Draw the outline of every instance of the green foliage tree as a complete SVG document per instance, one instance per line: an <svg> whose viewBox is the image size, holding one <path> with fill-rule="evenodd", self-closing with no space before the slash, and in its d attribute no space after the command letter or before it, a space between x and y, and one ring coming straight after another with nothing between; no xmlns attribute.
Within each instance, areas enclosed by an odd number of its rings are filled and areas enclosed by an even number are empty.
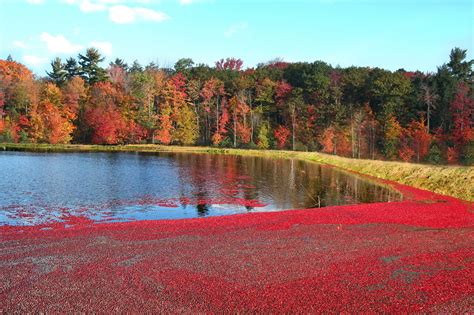
<svg viewBox="0 0 474 315"><path fill-rule="evenodd" d="M260 149L268 149L270 146L269 132L270 130L268 122L263 122L260 127L257 138L257 147Z"/></svg>
<svg viewBox="0 0 474 315"><path fill-rule="evenodd" d="M452 74L459 80L467 81L472 78L473 71L472 69L474 62L474 60L465 60L467 56L467 50L461 49L457 47L452 49L450 55L450 60L447 65L450 69Z"/></svg>
<svg viewBox="0 0 474 315"><path fill-rule="evenodd" d="M69 57L71 58L66 59L66 64L65 62L64 69L66 70L67 74L67 80L71 80L73 77L78 76L80 75L81 71L80 72L80 67L77 62L75 58Z"/></svg>
<svg viewBox="0 0 474 315"><path fill-rule="evenodd" d="M441 150L438 144L434 142L435 143L432 143L428 152L428 154L426 158L426 161L431 164L443 164L446 162L444 158Z"/></svg>
<svg viewBox="0 0 474 315"><path fill-rule="evenodd" d="M109 66L112 67L118 67L124 70L125 71L127 71L129 67L128 68L128 64L122 59L118 58L117 57L114 61L109 63Z"/></svg>
<svg viewBox="0 0 474 315"><path fill-rule="evenodd" d="M181 58L176 62L174 66L174 71L175 69L176 73L182 73L187 76L189 75L190 71L194 64L194 61L190 58Z"/></svg>
<svg viewBox="0 0 474 315"><path fill-rule="evenodd" d="M51 72L47 72L47 74L52 82L53 82L59 87L63 85L66 81L68 74L67 70L65 69L65 65L64 65L59 57L56 57L51 63L52 70Z"/></svg>
<svg viewBox="0 0 474 315"><path fill-rule="evenodd" d="M85 55L79 54L78 57L80 68L80 75L88 84L92 85L99 82L103 82L107 80L107 75L106 70L99 65L104 59L96 48L87 48Z"/></svg>

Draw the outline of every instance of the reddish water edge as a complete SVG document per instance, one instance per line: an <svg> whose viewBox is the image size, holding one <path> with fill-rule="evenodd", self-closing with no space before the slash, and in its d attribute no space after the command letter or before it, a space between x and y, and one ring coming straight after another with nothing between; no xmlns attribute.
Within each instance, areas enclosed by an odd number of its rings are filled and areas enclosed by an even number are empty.
<svg viewBox="0 0 474 315"><path fill-rule="evenodd" d="M405 202L367 204L267 213L256 213L200 219L114 223L97 223L81 217L69 217L65 222L33 226L0 226L0 280L0 312L93 312L127 311L136 312L157 311L179 313L212 312L342 312L376 311L383 312L474 312L474 205L456 199L397 184L389 183L409 197Z"/></svg>

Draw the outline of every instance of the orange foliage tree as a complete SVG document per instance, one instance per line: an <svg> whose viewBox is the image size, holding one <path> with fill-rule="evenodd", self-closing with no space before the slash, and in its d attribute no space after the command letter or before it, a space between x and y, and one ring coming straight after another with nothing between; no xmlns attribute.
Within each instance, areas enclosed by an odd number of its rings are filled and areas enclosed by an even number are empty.
<svg viewBox="0 0 474 315"><path fill-rule="evenodd" d="M334 140L335 138L335 128L331 126L331 127L325 129L319 141L322 147L322 151L326 153L334 154L335 150Z"/></svg>
<svg viewBox="0 0 474 315"><path fill-rule="evenodd" d="M72 133L74 129L71 113L65 108L61 102L62 96L60 89L55 85L51 83L46 83L42 88L39 105L31 111L31 119L30 130L31 140L35 142L43 142L55 144L65 144L70 142L72 138Z"/></svg>
<svg viewBox="0 0 474 315"><path fill-rule="evenodd" d="M384 141L384 152L386 157L390 159L396 159L399 149L400 142L400 138L402 134L402 128L399 123L395 116L391 115L385 124Z"/></svg>

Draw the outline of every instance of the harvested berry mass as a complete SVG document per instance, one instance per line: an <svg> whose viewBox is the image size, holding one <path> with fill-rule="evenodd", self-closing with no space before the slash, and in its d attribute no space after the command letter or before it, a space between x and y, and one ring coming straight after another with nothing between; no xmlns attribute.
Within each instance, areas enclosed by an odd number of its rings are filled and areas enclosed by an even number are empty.
<svg viewBox="0 0 474 315"><path fill-rule="evenodd" d="M265 213L255 213L195 219L143 221L111 223L96 222L80 217L69 217L66 221L34 226L0 226L1 246L1 312L155 312L191 313L202 312L368 312L444 312L457 313L472 312L474 303L474 211L471 203L398 184L392 184L408 198L400 202L365 204Z"/></svg>

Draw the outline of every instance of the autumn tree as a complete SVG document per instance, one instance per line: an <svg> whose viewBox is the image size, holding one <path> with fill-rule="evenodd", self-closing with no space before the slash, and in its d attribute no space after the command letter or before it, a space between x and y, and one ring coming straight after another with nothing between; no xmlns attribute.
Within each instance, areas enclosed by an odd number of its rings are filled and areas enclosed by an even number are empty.
<svg viewBox="0 0 474 315"><path fill-rule="evenodd" d="M205 114L203 111L201 94L202 84L201 80L195 79L190 79L187 84L187 88L186 92L188 96L188 98L191 103L192 110L194 111L195 117L196 129L200 137L206 134L201 125L201 116L203 116L203 121L205 118ZM205 140L201 138L200 142L205 142Z"/></svg>
<svg viewBox="0 0 474 315"><path fill-rule="evenodd" d="M322 151L326 153L335 154L335 147L334 143L335 135L336 135L335 128L331 126L331 127L325 129L319 141L322 147Z"/></svg>
<svg viewBox="0 0 474 315"><path fill-rule="evenodd" d="M453 118L453 128L451 132L451 138L454 145L451 149L456 151L456 155L453 152L452 156L460 156L464 147L471 141L474 141L474 103L473 98L468 86L462 82L457 85L457 91L454 99L451 105L451 111ZM452 157L451 161L457 160Z"/></svg>
<svg viewBox="0 0 474 315"><path fill-rule="evenodd" d="M205 145L291 148L297 150L321 150L329 153L360 158L380 158L439 163L469 163L474 159L472 77L473 60L467 60L467 51L455 47L451 52L448 62L432 74L400 69L396 71L364 67L334 67L322 61L290 63L275 59L244 70L242 60L234 58L221 59L212 66L196 64L189 58L179 59L172 69L153 63L142 65L136 60L129 66L120 57L111 62L106 70L101 67L102 57L96 49L89 49L77 58L53 59L47 78L35 77L25 66L12 60L0 60L0 140L8 141L100 143L105 144L155 142L166 144L200 144Z"/></svg>
<svg viewBox="0 0 474 315"><path fill-rule="evenodd" d="M288 110L291 121L292 144L292 150L296 150L296 140L298 124L297 121L298 115L304 105L303 95L302 94L302 90L299 88L292 90L291 97L289 98L287 106L288 106Z"/></svg>
<svg viewBox="0 0 474 315"><path fill-rule="evenodd" d="M76 76L71 79L63 86L61 90L64 115L75 124L73 138L77 141L81 141L81 130L77 127L82 125L80 120L84 118L83 116L85 112L85 104L87 100L88 90L83 79L78 76Z"/></svg>
<svg viewBox="0 0 474 315"><path fill-rule="evenodd" d="M383 138L384 153L386 157L391 160L396 159L398 153L400 141L400 137L402 134L402 128L399 123L395 116L391 115L385 125L384 140Z"/></svg>
<svg viewBox="0 0 474 315"><path fill-rule="evenodd" d="M137 123L147 130L147 133L151 136L157 128L157 118L155 104L155 86L154 77L147 71L140 72L134 71L129 74L127 78L127 85L129 92L133 99L137 112L135 116Z"/></svg>
<svg viewBox="0 0 474 315"><path fill-rule="evenodd" d="M85 112L85 121L89 131L90 132L91 142L95 144L114 144L123 143L127 137L127 124L120 111L118 106L123 100L123 95L109 82L101 82L94 84L91 90L90 105Z"/></svg>
<svg viewBox="0 0 474 315"><path fill-rule="evenodd" d="M283 149L286 147L287 141L291 133L289 129L282 125L279 125L274 131L274 135L276 142L277 140L277 145L279 149Z"/></svg>
<svg viewBox="0 0 474 315"><path fill-rule="evenodd" d="M54 144L60 143L64 144L69 143L72 138L72 134L74 127L70 113L67 107L66 109L62 102L62 95L60 89L55 85L51 83L46 83L42 90L39 105L31 112L31 123L30 132L32 141L37 142L42 142Z"/></svg>
<svg viewBox="0 0 474 315"><path fill-rule="evenodd" d="M201 91L201 95L203 99L203 103L206 114L206 128L205 132L207 136L206 139L210 140L212 120L214 120L214 135L219 134L223 129L220 125L221 119L221 111L224 115L224 110L221 104L223 102L225 93L224 86L223 82L215 78L211 78L205 82ZM216 144L216 140L219 144L222 137L218 135L214 139L213 143ZM227 123L228 118L228 114L226 110L226 119L222 120ZM212 115L213 110L214 114Z"/></svg>
<svg viewBox="0 0 474 315"><path fill-rule="evenodd" d="M265 122L261 124L258 134L257 141L257 147L264 150L269 148L270 146L269 132L270 130L268 122Z"/></svg>
<svg viewBox="0 0 474 315"><path fill-rule="evenodd" d="M195 123L195 113L191 107L193 105L189 101L186 92L186 78L181 74L177 74L169 80L167 87L165 91L166 95L166 100L171 108L172 113L171 117L173 122L173 126L171 135L172 141L178 144L189 145L194 144L198 137L199 131Z"/></svg>
<svg viewBox="0 0 474 315"><path fill-rule="evenodd" d="M430 146L432 138L430 134L428 133L424 117L420 117L422 118L418 121L413 120L406 129L402 129L401 134L399 154L400 158L404 161L411 161L414 156L417 163L424 160L428 153Z"/></svg>
<svg viewBox="0 0 474 315"><path fill-rule="evenodd" d="M229 100L229 109L231 113L232 117L233 131L233 146L236 147L237 145L237 139L239 139L240 143L247 144L250 142L250 136L251 130L247 123L247 114L249 113L250 109L247 104L236 96L235 96Z"/></svg>
<svg viewBox="0 0 474 315"><path fill-rule="evenodd" d="M29 109L37 103L38 94L37 89L37 84L34 80L32 72L23 65L14 61L10 61L0 60L0 90L4 96L4 109L13 120L19 117L19 115L28 115Z"/></svg>

